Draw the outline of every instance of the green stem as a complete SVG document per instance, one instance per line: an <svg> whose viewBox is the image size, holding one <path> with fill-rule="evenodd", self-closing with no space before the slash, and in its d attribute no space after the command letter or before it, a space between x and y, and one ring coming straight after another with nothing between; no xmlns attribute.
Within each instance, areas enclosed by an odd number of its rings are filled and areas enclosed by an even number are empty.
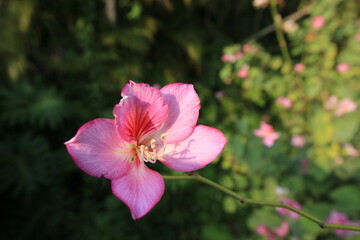
<svg viewBox="0 0 360 240"><path fill-rule="evenodd" d="M360 231L360 227L352 225L336 224L327 223L309 214L302 210L293 207L284 203L280 202L270 201L266 201L254 200L243 197L232 191L216 183L193 172L187 172L188 176L162 176L166 180L195 180L201 182L219 190L234 198L239 200L240 203L244 204L253 205L266 206L284 208L296 213L306 218L315 223L320 227L324 229L340 229L345 230Z"/></svg>
<svg viewBox="0 0 360 240"><path fill-rule="evenodd" d="M279 13L278 12L276 4L277 0L270 0L270 8L271 14L273 18L275 28L276 32L276 36L281 50L281 52L285 61L291 64L291 60L290 55L288 50L287 45L282 29L282 19Z"/></svg>

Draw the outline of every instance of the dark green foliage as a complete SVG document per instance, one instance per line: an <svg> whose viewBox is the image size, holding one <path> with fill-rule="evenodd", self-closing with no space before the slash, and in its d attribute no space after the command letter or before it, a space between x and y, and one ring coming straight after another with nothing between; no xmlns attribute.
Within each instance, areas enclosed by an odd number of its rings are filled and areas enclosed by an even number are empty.
<svg viewBox="0 0 360 240"><path fill-rule="evenodd" d="M252 133L264 113L274 116L274 124L280 126L283 119L289 119L290 128L301 125L319 124L315 119L304 119L302 111L296 119L272 108L270 102L294 85L289 75L286 79L289 84L283 84L284 76L278 73L282 64L275 35L271 34L256 43L262 54L247 59L257 66L256 77L250 81L234 80L235 84L228 86L221 80L236 70L223 64L220 60L224 46L240 42L272 22L268 9L255 10L250 1L137 0L115 0L116 20L112 21L110 12L105 10L106 1L70 0L0 0L0 158L1 224L0 239L72 239L101 240L124 239L128 240L159 239L259 239L254 230L259 224L271 222L276 227L281 220L273 209L244 207L215 190L194 182L167 182L165 196L145 218L133 222L128 208L111 194L110 183L107 179L96 179L87 175L77 168L67 153L63 143L73 137L81 125L96 118L112 118L112 108L120 99L120 91L128 80L163 85L174 82L193 83L202 101L200 124L211 125L225 132L229 141L228 146L217 162L200 171L203 175L246 196L258 199L275 199L274 188L279 185L290 189L292 197L301 199L303 205L318 217L326 218L329 211L336 208L347 213L354 219L359 218L358 184L360 177L359 165L356 161L344 164L341 168L312 166L308 175L301 175L300 161L307 153L290 148L286 136L271 149L266 148ZM301 52L319 52L319 57L307 59L310 64L319 64L321 69L332 69L338 49L350 47L341 57L348 62L354 57L350 54L355 48L353 41L343 46L343 39L355 30L353 25L339 31L330 39L325 39L328 45L301 45L300 37L289 38L295 46L290 46L296 59L302 57ZM319 78L309 78L305 84L306 104L317 98L325 84L344 98L349 91L355 99L359 93L348 89L360 89L354 80L355 72L341 89L338 84L327 82L325 73ZM333 134L336 141L347 141L360 138L354 116L332 122L338 130ZM292 225L292 233L305 239L313 239L320 234L318 229L303 220ZM351 14L340 14L329 28L335 29L340 23L357 18ZM295 0L280 8L284 15L295 12L300 2ZM155 167L162 174L178 174L157 163ZM312 156L317 156L323 151L331 152L331 145L324 149L316 148ZM225 93L225 97L216 99L215 94L219 89ZM325 54L331 63L319 63ZM348 1L344 7L351 8L356 1ZM322 139L321 128L313 127L321 130L313 132ZM314 77L318 70L313 70L306 73ZM320 12L321 6L314 9L316 15ZM343 186L339 181L348 181ZM231 51L234 46L224 48ZM319 111L316 116L323 117Z"/></svg>

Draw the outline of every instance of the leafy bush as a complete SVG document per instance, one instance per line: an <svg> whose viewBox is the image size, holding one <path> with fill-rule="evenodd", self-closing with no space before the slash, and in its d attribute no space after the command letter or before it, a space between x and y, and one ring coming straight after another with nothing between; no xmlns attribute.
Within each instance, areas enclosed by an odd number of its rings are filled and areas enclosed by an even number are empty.
<svg viewBox="0 0 360 240"><path fill-rule="evenodd" d="M63 145L83 123L98 117L112 118L112 106L119 100L120 90L128 80L164 85L173 82L193 83L201 98L200 123L218 128L225 132L229 141L222 155L215 164L201 170L201 174L245 196L256 199L279 200L285 198L296 200L307 211L324 220L335 210L344 214L353 221L360 219L359 196L360 165L359 158L359 110L354 108L359 104L360 72L359 17L355 0L289 1L259 9L254 8L251 1L183 1L179 0L149 1L110 0L102 1L69 0L63 1L18 0L0 1L0 102L1 116L0 169L1 211L5 220L0 235L4 239L258 239L257 229L261 226L269 231L281 227L284 220L290 224L287 238L296 237L300 239L334 239L341 236L336 232L325 231L303 218L294 219L271 208L244 206L215 190L194 182L167 182L166 192L160 203L144 218L134 222L125 206L112 195L106 180L91 178L76 168ZM263 144L266 134L261 139L253 134L261 122L271 124L270 133L280 133L270 148ZM276 30L267 35L262 29L273 24L273 16L276 20ZM281 19L273 12L279 11L284 16L297 12L302 16ZM180 174L155 166L163 174ZM355 239L360 235L344 236Z"/></svg>

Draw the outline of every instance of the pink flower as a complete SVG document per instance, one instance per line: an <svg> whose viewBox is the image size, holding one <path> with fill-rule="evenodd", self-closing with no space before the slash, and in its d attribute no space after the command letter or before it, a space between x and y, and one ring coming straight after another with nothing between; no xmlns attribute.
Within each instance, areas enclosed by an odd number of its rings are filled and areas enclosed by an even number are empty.
<svg viewBox="0 0 360 240"><path fill-rule="evenodd" d="M240 70L239 68L238 75L237 73L238 77L243 78L247 78L248 76L249 65L247 64L245 64Z"/></svg>
<svg viewBox="0 0 360 240"><path fill-rule="evenodd" d="M295 219L299 218L299 215L296 213L283 208L276 208L276 209L280 215L284 217L284 216L288 216L293 219ZM280 201L295 208L300 209L301 209L301 205L297 202L293 200L286 198L284 198Z"/></svg>
<svg viewBox="0 0 360 240"><path fill-rule="evenodd" d="M279 238L284 238L289 232L290 226L289 228L289 223L285 221L283 221L280 226L275 228L271 229L267 226L263 224L264 225L261 225L256 228L256 232L260 235L264 236L269 240L275 240Z"/></svg>
<svg viewBox="0 0 360 240"><path fill-rule="evenodd" d="M336 66L336 70L339 74L343 74L347 72L350 68L350 64L345 62L341 63L340 63Z"/></svg>
<svg viewBox="0 0 360 240"><path fill-rule="evenodd" d="M335 108L336 108L336 107L338 104L338 99L336 95L331 95L326 102L324 106L325 109L327 110L331 110Z"/></svg>
<svg viewBox="0 0 360 240"><path fill-rule="evenodd" d="M349 221L347 215L344 214L337 211L331 211L329 218L327 218L327 220L329 223L338 224L349 224ZM336 235L340 237L345 237L346 233L346 230L336 230Z"/></svg>
<svg viewBox="0 0 360 240"><path fill-rule="evenodd" d="M303 63L296 63L294 66L294 71L299 73L303 71L305 67Z"/></svg>
<svg viewBox="0 0 360 240"><path fill-rule="evenodd" d="M355 36L355 40L359 42L360 42L360 32L358 32Z"/></svg>
<svg viewBox="0 0 360 240"><path fill-rule="evenodd" d="M357 106L355 102L348 98L341 100L338 104L336 108L335 115L337 116L341 116L347 113L352 112L356 110Z"/></svg>
<svg viewBox="0 0 360 240"><path fill-rule="evenodd" d="M320 30L322 27L323 29L323 27L325 23L325 21L324 17L319 15L320 16L316 16L311 19L311 23L313 28L316 30Z"/></svg>
<svg viewBox="0 0 360 240"><path fill-rule="evenodd" d="M301 135L293 134L295 135L292 135L291 141L291 145L298 148L302 148L305 144L305 137Z"/></svg>
<svg viewBox="0 0 360 240"><path fill-rule="evenodd" d="M238 51L234 54L234 56L236 60L241 59L243 55L242 52Z"/></svg>
<svg viewBox="0 0 360 240"><path fill-rule="evenodd" d="M280 138L280 134L276 132L275 131L271 125L266 123L262 121L260 124L260 128L254 131L254 135L263 139L263 142L265 146L269 147L273 146L274 143L276 139Z"/></svg>
<svg viewBox="0 0 360 240"><path fill-rule="evenodd" d="M113 194L125 203L130 209L133 219L141 218L150 211L161 198L164 192L164 180L159 173L150 169L145 165L154 163L158 160L171 169L179 171L192 171L202 168L213 161L222 150L227 141L222 132L214 128L196 124L198 118L200 106L200 100L192 85L177 83L168 85L160 89L155 88L143 83L138 84L131 81L122 90L122 98L119 104L115 105L113 112L115 119L109 119L99 118L84 124L73 138L65 144L76 165L90 175L97 177L103 176L111 181Z"/></svg>
<svg viewBox="0 0 360 240"><path fill-rule="evenodd" d="M228 62L233 63L237 61L238 59L242 58L243 54L239 51L237 51L237 52L233 54L227 53L223 55L222 56L221 58L222 62Z"/></svg>
<svg viewBox="0 0 360 240"><path fill-rule="evenodd" d="M360 156L360 154L359 150L358 150L350 143L344 143L343 147L345 152L347 156L356 157Z"/></svg>
<svg viewBox="0 0 360 240"><path fill-rule="evenodd" d="M292 104L292 102L289 98L282 96L280 98L279 96L276 100L276 104L283 107L283 108L287 109L291 108Z"/></svg>
<svg viewBox="0 0 360 240"><path fill-rule="evenodd" d="M222 54L221 61L223 62L227 62L234 63L236 60L235 56L232 54L227 53L223 55Z"/></svg>
<svg viewBox="0 0 360 240"><path fill-rule="evenodd" d="M242 49L244 53L255 53L257 51L257 47L253 45L249 44L244 44L243 47L243 49Z"/></svg>

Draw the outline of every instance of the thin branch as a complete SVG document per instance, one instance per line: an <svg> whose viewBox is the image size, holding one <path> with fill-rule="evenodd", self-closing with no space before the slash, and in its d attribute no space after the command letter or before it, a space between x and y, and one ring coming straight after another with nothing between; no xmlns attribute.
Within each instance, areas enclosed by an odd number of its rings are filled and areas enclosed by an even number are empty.
<svg viewBox="0 0 360 240"><path fill-rule="evenodd" d="M266 201L254 200L243 197L232 191L212 181L193 172L187 172L188 176L162 176L166 180L195 180L201 182L219 190L236 199L241 203L251 205L268 206L273 207L284 208L296 213L304 217L317 224L320 228L327 229L338 229L356 231L360 231L360 226L349 225L339 224L333 224L325 222L309 214L302 210L293 207L284 203L280 202L270 201Z"/></svg>
<svg viewBox="0 0 360 240"><path fill-rule="evenodd" d="M277 5L276 7L277 1L275 0L270 0L270 6L271 14L273 18L276 34L277 39L281 50L281 52L285 61L286 62L291 64L291 59L287 45L283 32L282 27L282 18L280 14L278 12Z"/></svg>
<svg viewBox="0 0 360 240"><path fill-rule="evenodd" d="M275 30L275 26L276 25L272 24L268 26L267 26L244 40L243 43L246 43L250 41L259 39L269 34ZM284 21L285 22L289 20L295 21L310 13L312 6L312 4L310 4L295 12L288 16L283 19Z"/></svg>

